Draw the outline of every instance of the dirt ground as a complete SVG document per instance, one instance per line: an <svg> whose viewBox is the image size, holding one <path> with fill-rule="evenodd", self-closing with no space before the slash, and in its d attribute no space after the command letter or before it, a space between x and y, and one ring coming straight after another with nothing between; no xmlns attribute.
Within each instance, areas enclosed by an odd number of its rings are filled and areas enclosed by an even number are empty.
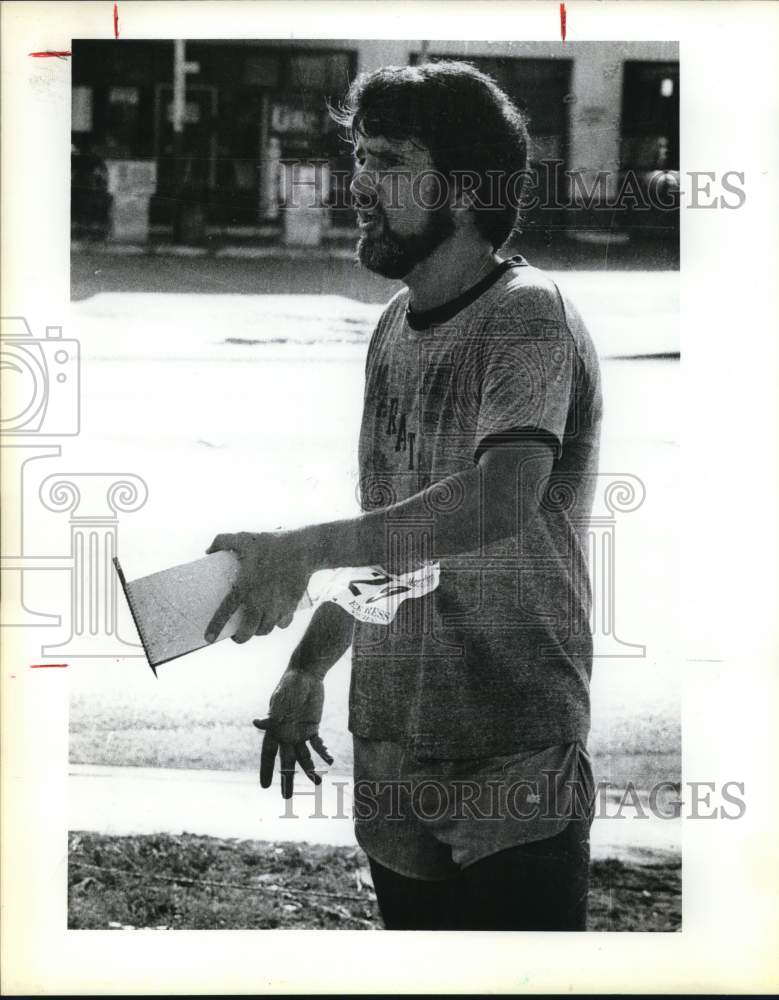
<svg viewBox="0 0 779 1000"><path fill-rule="evenodd" d="M68 928L73 929L382 929L366 857L359 849L241 840L227 840L189 835L108 836L90 833L69 833ZM681 861L648 855L646 864L628 864L615 860L592 862L589 914L589 931L673 931L681 929Z"/></svg>

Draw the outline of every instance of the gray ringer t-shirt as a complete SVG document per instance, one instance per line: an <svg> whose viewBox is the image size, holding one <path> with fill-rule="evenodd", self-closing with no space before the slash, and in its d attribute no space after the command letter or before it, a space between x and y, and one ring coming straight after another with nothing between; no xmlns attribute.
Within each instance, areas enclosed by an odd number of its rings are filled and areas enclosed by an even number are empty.
<svg viewBox="0 0 779 1000"><path fill-rule="evenodd" d="M597 470L602 401L596 350L579 315L549 278L520 258L511 258L451 308L416 316L407 314L407 290L397 294L383 312L369 346L359 454L361 500L364 511L392 505L475 464L483 450L521 437L554 445L553 477L544 486L536 516L519 533L498 542L477 544L459 555L441 558L440 587L424 597L404 602L391 625L354 624L349 726L356 736L401 743L420 759L453 759L510 753L527 748L586 741L589 729L589 682L592 663L587 538ZM428 523L388 522L388 543L397 558L436 560L434 518L460 502L450 482L431 492Z"/></svg>

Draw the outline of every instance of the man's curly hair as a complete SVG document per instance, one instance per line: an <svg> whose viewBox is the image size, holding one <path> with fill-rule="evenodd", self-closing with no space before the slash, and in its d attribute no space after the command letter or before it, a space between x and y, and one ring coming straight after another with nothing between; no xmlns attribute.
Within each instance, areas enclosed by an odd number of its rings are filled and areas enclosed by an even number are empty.
<svg viewBox="0 0 779 1000"><path fill-rule="evenodd" d="M416 141L430 151L434 167L452 184L468 184L477 229L496 249L506 242L518 224L522 192L527 174L529 136L525 117L492 78L465 61L441 61L412 66L388 66L356 77L341 107L330 110L334 120L345 129L353 142L358 134Z"/></svg>

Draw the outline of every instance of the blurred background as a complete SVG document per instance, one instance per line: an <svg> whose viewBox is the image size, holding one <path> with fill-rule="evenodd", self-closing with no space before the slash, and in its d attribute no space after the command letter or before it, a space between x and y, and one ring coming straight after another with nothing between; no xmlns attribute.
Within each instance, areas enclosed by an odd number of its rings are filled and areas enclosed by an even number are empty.
<svg viewBox="0 0 779 1000"><path fill-rule="evenodd" d="M150 491L145 507L121 518L118 549L128 580L200 556L216 533L319 522L356 513L357 448L366 346L381 309L399 285L363 271L354 263L355 222L346 198L351 152L331 124L326 104L339 102L357 71L442 57L466 58L493 75L530 117L534 170L555 196L529 211L523 233L508 248L548 271L581 309L601 358L606 403L600 471L607 477L635 476L647 492L642 504L614 518L613 547L605 560L593 677L593 750L597 779L618 788L680 780L680 655L678 639L679 303L679 209L641 206L652 184L669 196L679 185L679 70L677 45L668 42L514 43L411 41L73 41L71 319L68 333L82 345L82 433L67 445L73 468L114 469L142 476ZM106 808L107 781L91 799L86 788L104 766L131 772L164 768L251 773L259 761L259 737L250 720L260 715L308 619L302 612L288 629L241 646L223 642L160 668L157 681L142 658L127 656L71 661L71 763L84 788L75 797L74 829L133 829L144 810L122 819L121 795ZM346 726L349 656L328 675L323 733L336 758L333 774L349 775L352 751ZM67 548L62 515L41 513L36 543L47 552ZM286 171L311 165L312 203L290 205ZM271 802L251 775L252 808L239 804L245 822ZM132 621L120 600L120 634L136 642ZM62 608L71 601L67 574L59 573ZM201 825L216 822L218 810L199 809ZM603 204L589 203L592 190L600 190Z"/></svg>
<svg viewBox="0 0 779 1000"><path fill-rule="evenodd" d="M527 212L524 236L544 245L609 238L611 246L629 244L673 267L678 260L678 206L664 209L643 203L652 184L672 207L679 167L679 48L673 42L539 42L331 41L125 41L108 48L105 41L73 41L73 180L72 221L75 234L138 243L171 240L215 245L237 241L334 246L352 242L355 223L348 196L351 150L328 115L327 104L339 104L355 74L387 64L404 65L440 58L466 59L491 75L529 117L533 142L530 167L536 174L537 205ZM288 211L289 172L305 170L301 161L318 165L308 212ZM592 192L604 201L600 208L590 204ZM302 186L314 177L298 173Z"/></svg>

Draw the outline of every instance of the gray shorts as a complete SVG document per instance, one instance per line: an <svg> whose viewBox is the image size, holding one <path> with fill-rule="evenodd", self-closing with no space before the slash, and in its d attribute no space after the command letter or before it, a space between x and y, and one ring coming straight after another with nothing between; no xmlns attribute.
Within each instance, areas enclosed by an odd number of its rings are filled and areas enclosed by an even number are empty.
<svg viewBox="0 0 779 1000"><path fill-rule="evenodd" d="M467 866L503 849L551 837L563 831L571 819L585 816L592 822L594 793L591 759L584 745L578 742L522 751L506 756L442 761L418 760L397 743L354 737L354 819L356 839L367 855L396 873L417 879L436 880L448 878Z"/></svg>

